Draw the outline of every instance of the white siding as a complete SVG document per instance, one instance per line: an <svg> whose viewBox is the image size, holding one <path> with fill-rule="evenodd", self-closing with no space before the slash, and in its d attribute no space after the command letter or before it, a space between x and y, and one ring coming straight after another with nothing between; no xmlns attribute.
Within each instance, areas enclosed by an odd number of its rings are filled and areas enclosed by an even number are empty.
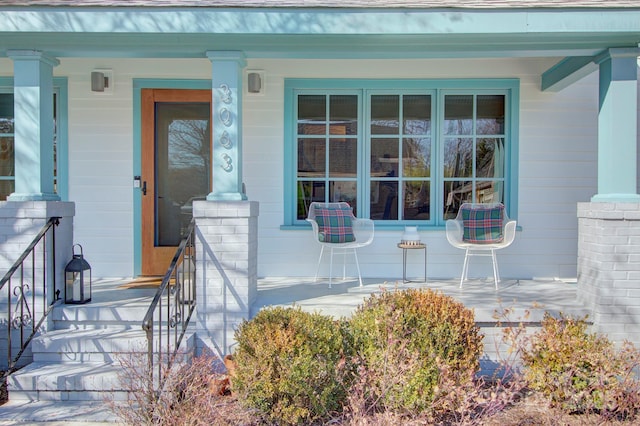
<svg viewBox="0 0 640 426"><path fill-rule="evenodd" d="M597 188L597 73L559 93L543 93L539 90L541 73L555 63L557 59L507 59L509 60L351 61L250 61L249 68L264 69L267 74L267 96L245 98L244 146L245 156L245 181L249 198L260 201L259 276L313 275L319 249L312 241L308 232L280 230L284 213L282 208L283 154L283 78L517 78L521 79L519 214L518 218L522 231L518 232L515 243L499 255L502 277L576 277L577 237L576 202L589 200ZM401 278L401 251L396 246L402 231L378 231L373 245L361 250L360 260L363 273L367 277ZM462 251L453 249L447 242L443 231L421 231L421 237L428 245L428 277L449 278L459 276L463 258ZM473 259L470 275L490 276L489 264L480 259ZM416 276L421 271L420 256L409 256L410 268ZM261 117L257 126L252 117Z"/></svg>
<svg viewBox="0 0 640 426"><path fill-rule="evenodd" d="M498 254L503 278L575 277L577 250L577 202L589 200L597 189L597 138L598 88L597 73L558 93L541 93L540 74L558 61L557 57L540 59L362 60L249 60L247 68L266 71L266 95L244 97L243 167L248 199L260 202L258 257L258 276L312 276L320 249L312 240L310 231L280 230L283 220L283 162L284 78L517 78L521 79L520 118L519 224L522 228L512 246ZM62 59L54 74L69 77L69 199L76 202L75 241L82 244L95 276L131 276L133 272L133 127L132 78L210 78L211 66L209 60ZM397 279L402 277L402 255L396 245L402 232L378 230L373 245L360 250L362 276ZM464 254L448 245L443 230L421 231L422 240L428 244L428 278L450 278L459 276ZM96 68L114 69L116 87L112 95L93 94L90 90L90 71ZM490 276L490 265L481 259L473 259L469 276ZM421 272L421 256L409 256L408 275ZM6 60L0 60L0 75L12 75Z"/></svg>

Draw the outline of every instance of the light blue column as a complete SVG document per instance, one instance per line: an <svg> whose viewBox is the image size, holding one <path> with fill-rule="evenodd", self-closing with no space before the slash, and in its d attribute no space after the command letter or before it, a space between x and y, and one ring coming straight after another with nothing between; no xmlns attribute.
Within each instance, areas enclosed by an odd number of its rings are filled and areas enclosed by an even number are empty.
<svg viewBox="0 0 640 426"><path fill-rule="evenodd" d="M246 64L243 53L236 51L207 51L207 57L212 61L212 99L213 155L212 192L206 196L208 200L226 201L247 199L242 187L242 70Z"/></svg>
<svg viewBox="0 0 640 426"><path fill-rule="evenodd" d="M60 200L54 189L54 155L53 151L54 133L53 94L53 68L60 63L57 59L48 57L41 52L28 50L11 50L6 53L13 60L14 66L15 164L15 192L7 198L11 201L46 200Z"/></svg>
<svg viewBox="0 0 640 426"><path fill-rule="evenodd" d="M611 48L594 59L599 66L599 101L598 132L598 193L590 201L599 202L640 202L640 197L637 193L637 145L638 141L637 128L637 58L640 53L640 48Z"/></svg>

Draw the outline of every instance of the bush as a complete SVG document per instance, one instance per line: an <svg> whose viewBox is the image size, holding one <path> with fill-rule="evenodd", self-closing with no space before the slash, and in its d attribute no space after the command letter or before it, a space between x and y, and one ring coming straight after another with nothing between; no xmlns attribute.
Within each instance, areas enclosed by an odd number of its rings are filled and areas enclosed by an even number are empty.
<svg viewBox="0 0 640 426"><path fill-rule="evenodd" d="M571 413L599 413L607 417L620 417L627 418L634 415L640 407L640 388L632 371L638 366L638 353L630 343L624 343L618 352L611 341L594 333L588 333L586 318L574 318L561 315L557 319L546 313L542 322L542 329L531 337L529 344L522 352L523 363L526 368L525 376L531 388L539 391L549 398L553 405Z"/></svg>
<svg viewBox="0 0 640 426"><path fill-rule="evenodd" d="M120 421L119 424L134 425L158 425L171 426L236 424L253 425L255 417L250 411L237 409L229 398L223 394L224 384L227 380L225 375L217 372L220 361L216 356L205 354L192 358L187 363L175 363L171 369L162 368L162 375L166 381L163 391L156 392L146 354L142 352L138 354L124 354L118 359L123 368L118 377L120 387L129 394L125 402L115 396L107 402L110 408Z"/></svg>
<svg viewBox="0 0 640 426"><path fill-rule="evenodd" d="M298 308L273 307L261 310L253 319L242 323L236 333L237 349L234 354L236 369L232 385L240 400L263 413L269 420L282 424L299 424L324 420L342 409L346 396L346 385L342 378L351 376L345 370L351 355L343 321L334 321L331 317L303 312Z"/></svg>
<svg viewBox="0 0 640 426"><path fill-rule="evenodd" d="M438 384L443 382L441 374L447 374L446 384L459 385L469 382L479 367L479 359L483 349L479 328L475 324L473 312L452 298L429 290L411 290L384 292L378 296L373 296L357 309L350 321L355 347L361 361L359 391L364 393L370 410L381 411L392 411L416 414L428 409L438 393Z"/></svg>

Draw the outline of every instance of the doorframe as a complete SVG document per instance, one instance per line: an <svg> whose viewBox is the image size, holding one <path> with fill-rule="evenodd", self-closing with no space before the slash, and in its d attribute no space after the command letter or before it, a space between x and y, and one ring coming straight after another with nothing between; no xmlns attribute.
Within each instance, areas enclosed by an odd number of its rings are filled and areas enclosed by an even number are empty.
<svg viewBox="0 0 640 426"><path fill-rule="evenodd" d="M142 265L142 196L140 188L134 187L133 182L135 176L140 176L142 172L142 134L141 130L142 126L142 106L141 95L142 89L169 89L184 90L188 89L211 90L212 84L210 79L196 79L192 80L176 79L133 79L133 173L131 177L133 202L133 237L134 250L133 275L138 277L141 273Z"/></svg>

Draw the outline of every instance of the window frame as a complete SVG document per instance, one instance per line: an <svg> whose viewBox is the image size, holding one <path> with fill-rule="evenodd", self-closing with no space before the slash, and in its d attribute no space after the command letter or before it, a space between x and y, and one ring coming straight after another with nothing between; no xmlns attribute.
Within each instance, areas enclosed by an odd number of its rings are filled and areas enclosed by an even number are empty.
<svg viewBox="0 0 640 426"><path fill-rule="evenodd" d="M69 201L68 176L68 81L66 77L53 77L53 87L55 115L55 123L54 134L56 149L55 157L56 163L54 165L56 172L54 179L56 193L62 201ZM13 77L0 77L0 93L11 94L15 93L14 86L14 81ZM12 180L15 182L15 173Z"/></svg>
<svg viewBox="0 0 640 426"><path fill-rule="evenodd" d="M505 95L505 147L504 202L510 217L517 218L519 136L519 96L520 80L515 78L509 79L308 79L285 79L284 94L284 221L282 229L308 228L309 224L296 218L297 172L297 124L296 119L297 95L303 93L327 94L360 92L359 101L358 175L357 180L359 202L358 217L369 217L370 164L367 160L370 151L369 118L370 94L432 94L431 162L430 217L429 221L403 220L376 220L376 228L381 229L400 229L407 225L418 226L422 229L443 229L445 224L442 210L445 180L442 170L444 159L442 123L444 119L444 96L452 94L479 95Z"/></svg>

